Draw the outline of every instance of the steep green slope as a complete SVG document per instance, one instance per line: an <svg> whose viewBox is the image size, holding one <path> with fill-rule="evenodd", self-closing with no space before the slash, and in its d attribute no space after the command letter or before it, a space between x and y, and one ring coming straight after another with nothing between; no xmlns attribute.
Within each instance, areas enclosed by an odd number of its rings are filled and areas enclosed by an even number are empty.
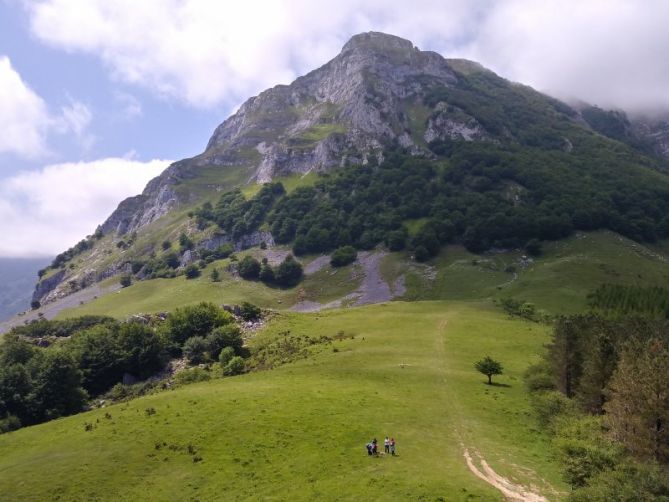
<svg viewBox="0 0 669 502"><path fill-rule="evenodd" d="M510 320L478 304L400 303L315 314L283 314L252 342L257 346L276 336L353 335L305 360L268 371L192 385L0 436L0 492L21 500L215 500L373 500L501 500L503 496L468 471L462 448L479 452L498 473L554 499L564 488L544 436L535 428L520 375L547 342L547 329L535 324ZM473 362L488 353L504 362L505 373L492 388L484 384L484 377L473 370ZM381 440L386 433L397 439L399 457L368 458L364 446L374 435ZM85 431L84 423L93 423L93 430Z"/></svg>

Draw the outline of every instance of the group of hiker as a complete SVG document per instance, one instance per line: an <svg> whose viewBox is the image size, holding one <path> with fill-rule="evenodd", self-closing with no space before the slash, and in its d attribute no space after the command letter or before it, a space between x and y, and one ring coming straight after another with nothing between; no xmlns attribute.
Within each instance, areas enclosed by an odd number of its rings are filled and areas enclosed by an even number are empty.
<svg viewBox="0 0 669 502"><path fill-rule="evenodd" d="M387 435L384 440L384 447L385 451L384 454L390 454L394 456L396 455L396 443L394 438L389 438ZM366 444L367 451L369 456L379 456L378 447L378 443L376 438L375 438Z"/></svg>

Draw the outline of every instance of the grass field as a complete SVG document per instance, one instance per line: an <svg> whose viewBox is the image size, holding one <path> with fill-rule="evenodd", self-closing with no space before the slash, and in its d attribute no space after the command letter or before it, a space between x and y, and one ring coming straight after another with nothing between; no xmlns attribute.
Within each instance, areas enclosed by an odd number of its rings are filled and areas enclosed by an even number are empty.
<svg viewBox="0 0 669 502"><path fill-rule="evenodd" d="M256 345L289 329L292 335L331 336L340 331L355 336L322 348L313 357L272 370L191 385L0 436L0 492L19 500L454 500L500 501L503 496L469 472L463 458L463 446L479 451L498 473L529 486L555 501L565 491L545 436L535 428L521 379L522 372L538 355L547 339L546 327L509 319L479 303L395 303L312 314L280 314L255 340ZM485 386L484 377L473 370L473 362L488 353L503 362L506 374L496 379L500 386ZM397 439L399 457L368 458L363 445L374 436L381 440L386 433ZM85 431L84 423L94 423L93 431ZM146 409L155 408L155 414L147 416Z"/></svg>

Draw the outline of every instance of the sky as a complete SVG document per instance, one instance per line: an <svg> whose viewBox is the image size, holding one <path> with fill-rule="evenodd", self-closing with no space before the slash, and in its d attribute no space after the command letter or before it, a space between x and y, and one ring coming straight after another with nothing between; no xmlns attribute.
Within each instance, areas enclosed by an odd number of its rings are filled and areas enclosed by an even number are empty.
<svg viewBox="0 0 669 502"><path fill-rule="evenodd" d="M669 2L662 0L363 0L246 0L242 2L216 2L205 0L0 0L0 235L0 257L54 256L94 231L123 198L140 193L147 182L174 161L201 153L215 127L249 97L277 84L285 84L332 59L351 36L364 31L381 31L408 38L421 49L478 61L502 76L568 101L579 100L632 113L658 114L669 111L669 29Z"/></svg>

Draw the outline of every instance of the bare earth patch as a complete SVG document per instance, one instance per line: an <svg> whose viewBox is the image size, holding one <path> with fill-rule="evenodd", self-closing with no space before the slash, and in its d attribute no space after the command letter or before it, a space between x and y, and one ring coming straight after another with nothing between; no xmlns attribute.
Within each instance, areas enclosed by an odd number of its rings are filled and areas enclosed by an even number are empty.
<svg viewBox="0 0 669 502"><path fill-rule="evenodd" d="M466 447L463 454L469 469L476 476L485 481L497 489L504 495L507 500L517 502L548 502L548 499L532 491L527 487L514 483L495 472L483 458L477 453L475 453L478 466Z"/></svg>

